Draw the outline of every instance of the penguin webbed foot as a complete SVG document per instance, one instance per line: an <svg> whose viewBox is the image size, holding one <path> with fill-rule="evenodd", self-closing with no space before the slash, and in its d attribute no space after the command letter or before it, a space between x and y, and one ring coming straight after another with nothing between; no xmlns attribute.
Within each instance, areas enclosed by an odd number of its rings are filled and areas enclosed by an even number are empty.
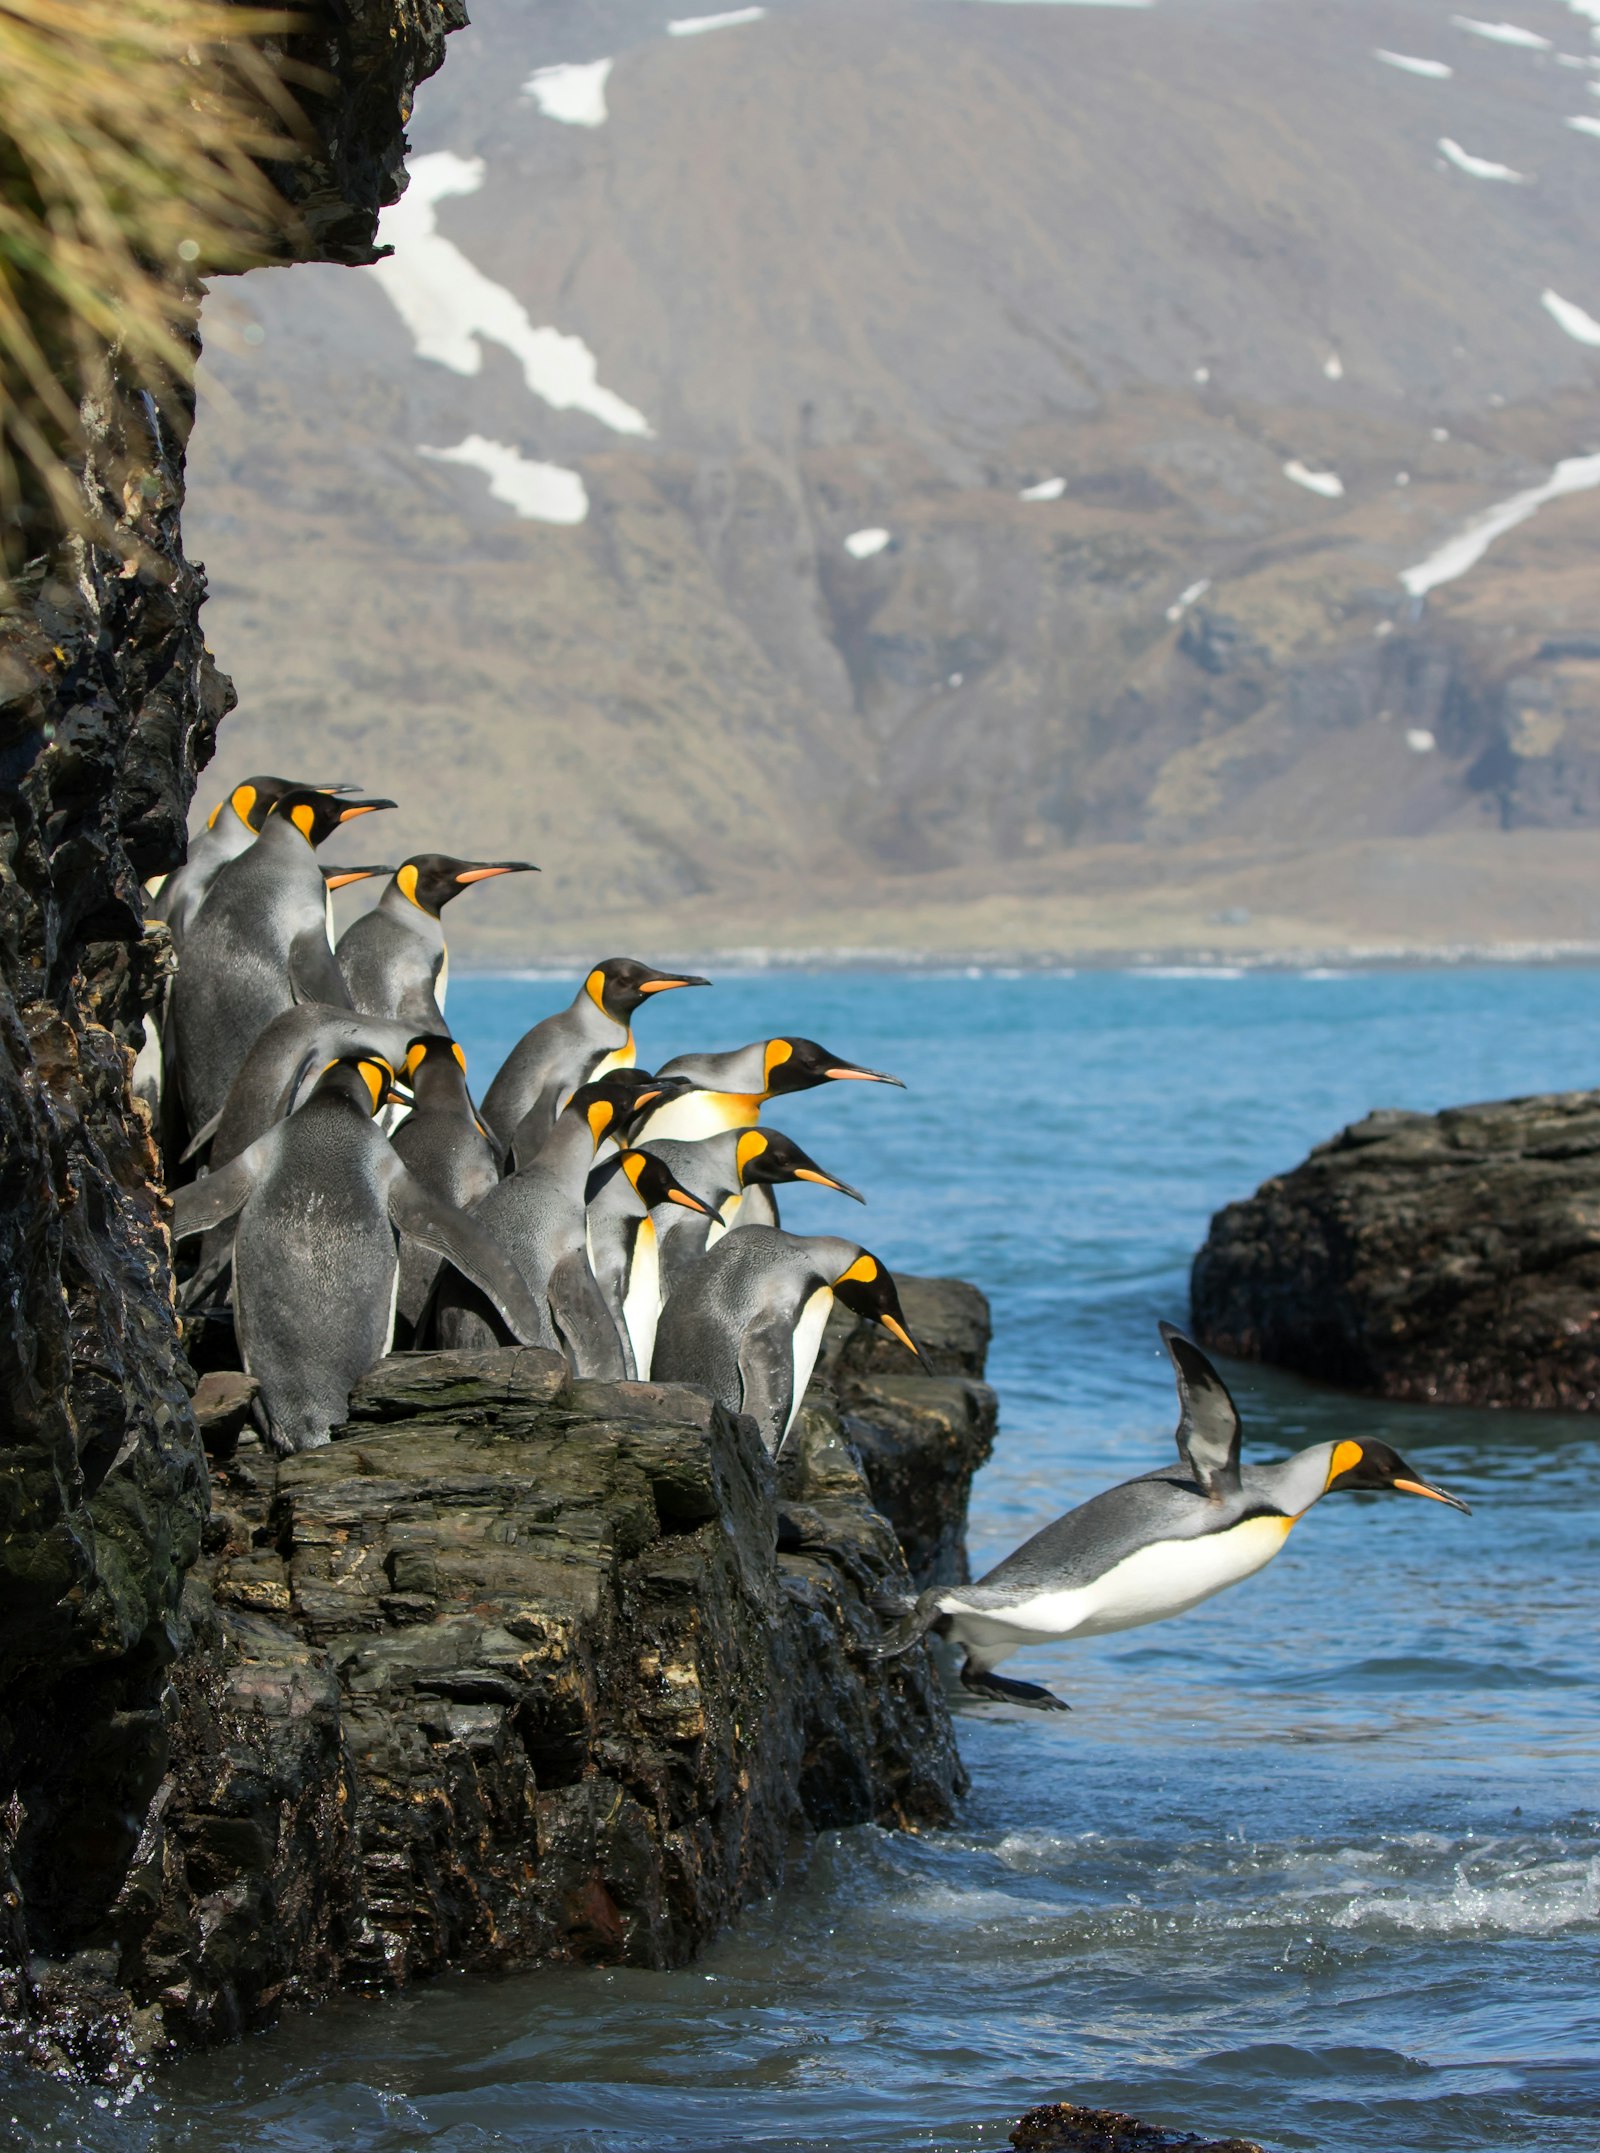
<svg viewBox="0 0 1600 2153"><path fill-rule="evenodd" d="M961 1684L969 1693L990 1700L1044 1711L1071 1711L1068 1704L1043 1686L1006 1678L990 1671L976 1670L965 1664L960 1673Z"/></svg>
<svg viewBox="0 0 1600 2153"><path fill-rule="evenodd" d="M868 1657L880 1661L899 1657L911 1650L940 1621L939 1592L933 1589L912 1600L909 1595L884 1590L870 1594L868 1603L877 1614L900 1618L866 1649Z"/></svg>

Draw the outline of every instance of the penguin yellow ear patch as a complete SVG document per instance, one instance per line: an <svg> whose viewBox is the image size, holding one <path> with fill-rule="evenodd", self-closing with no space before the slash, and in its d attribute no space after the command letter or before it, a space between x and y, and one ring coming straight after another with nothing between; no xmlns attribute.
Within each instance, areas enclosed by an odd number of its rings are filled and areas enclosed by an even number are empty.
<svg viewBox="0 0 1600 2153"><path fill-rule="evenodd" d="M467 1065L465 1053L459 1042L452 1042L452 1053L463 1073L466 1073Z"/></svg>
<svg viewBox="0 0 1600 2153"><path fill-rule="evenodd" d="M772 1039L767 1042L764 1058L764 1081L769 1085L774 1070L793 1057L793 1048L790 1042L784 1039Z"/></svg>
<svg viewBox="0 0 1600 2153"><path fill-rule="evenodd" d="M769 1141L766 1135L758 1130L750 1130L740 1136L736 1149L736 1166L741 1179L751 1163L769 1148Z"/></svg>
<svg viewBox="0 0 1600 2153"><path fill-rule="evenodd" d="M604 1100L598 1100L591 1104L587 1114L587 1121L596 1144L604 1136L611 1125L614 1115L614 1110L610 1103Z"/></svg>
<svg viewBox="0 0 1600 2153"><path fill-rule="evenodd" d="M1361 1444L1352 1440L1344 1440L1335 1445L1329 1467L1327 1486L1331 1487L1344 1473L1351 1470L1362 1462L1364 1454Z"/></svg>
<svg viewBox="0 0 1600 2153"><path fill-rule="evenodd" d="M258 797L256 787L250 784L240 784L231 797L233 806L240 819L249 824Z"/></svg>
<svg viewBox="0 0 1600 2153"><path fill-rule="evenodd" d="M647 1163L646 1154L632 1150L624 1155L624 1170L630 1182L636 1187Z"/></svg>
<svg viewBox="0 0 1600 2153"><path fill-rule="evenodd" d="M862 1254L836 1281L836 1286L852 1282L866 1284L874 1282L879 1277L879 1265L870 1255Z"/></svg>
<svg viewBox="0 0 1600 2153"><path fill-rule="evenodd" d="M308 842L312 841L315 824L315 811L309 804L301 803L291 809L290 819Z"/></svg>
<svg viewBox="0 0 1600 2153"><path fill-rule="evenodd" d="M403 896L414 904L419 904L417 893L418 869L414 863L406 862L398 870L394 879Z"/></svg>
<svg viewBox="0 0 1600 2153"><path fill-rule="evenodd" d="M409 1078L425 1059L427 1050L424 1044L419 1041L411 1044L407 1049L404 1066L404 1072Z"/></svg>
<svg viewBox="0 0 1600 2153"><path fill-rule="evenodd" d="M386 1063L363 1059L358 1065L372 1098L372 1111L375 1115L394 1080L394 1073Z"/></svg>
<svg viewBox="0 0 1600 2153"><path fill-rule="evenodd" d="M606 1014L603 996L606 984L605 973L599 968L595 968L588 976L585 982L585 990L597 1008Z"/></svg>

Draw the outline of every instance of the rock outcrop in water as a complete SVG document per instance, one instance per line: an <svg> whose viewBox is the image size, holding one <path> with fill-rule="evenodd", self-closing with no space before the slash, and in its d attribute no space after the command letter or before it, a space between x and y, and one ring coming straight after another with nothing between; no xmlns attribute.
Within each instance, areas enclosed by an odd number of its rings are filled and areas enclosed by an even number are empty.
<svg viewBox="0 0 1600 2153"><path fill-rule="evenodd" d="M947 1821L964 1781L938 1679L924 1656L879 1663L864 1652L881 1627L865 1596L907 1575L900 1546L866 1476L886 1471L884 1507L903 1516L917 1583L960 1571L968 1483L994 1435L994 1397L978 1379L988 1321L981 1295L952 1281L901 1282L934 1367L928 1376L878 1369L872 1344L844 1322L776 1474L750 1423L682 1386L571 1381L559 1356L537 1351L394 1356L361 1385L333 1445L279 1461L248 1425L249 1378L207 1377L199 1394L214 1500L174 1632L182 1646L147 1707L100 1740L107 1771L145 1770L118 1888L95 1907L69 1771L51 1771L59 1728L39 1726L31 1747L16 1919L35 1926L31 1964L9 1982L14 2044L35 2061L107 2072L170 2044L219 2039L339 1987L390 1988L447 1968L497 1973L556 1960L678 1964L787 1873L815 1831L869 1820L913 1829ZM73 1935L74 1949L52 1953L38 1929Z"/></svg>
<svg viewBox="0 0 1600 2153"><path fill-rule="evenodd" d="M1600 1093L1582 1091L1455 1108L1436 1114L1377 1111L1316 1149L1301 1166L1218 1213L1192 1270L1193 1311L1198 1337L1220 1352L1288 1367L1313 1378L1389 1397L1462 1404L1591 1410L1600 1404Z"/></svg>
<svg viewBox="0 0 1600 2153"><path fill-rule="evenodd" d="M1265 2153L1257 2143L1234 2137L1218 2140L1150 2125L1120 2111L1094 2110L1071 2103L1052 2103L1026 2112L1010 2134L1010 2143L1020 2153Z"/></svg>

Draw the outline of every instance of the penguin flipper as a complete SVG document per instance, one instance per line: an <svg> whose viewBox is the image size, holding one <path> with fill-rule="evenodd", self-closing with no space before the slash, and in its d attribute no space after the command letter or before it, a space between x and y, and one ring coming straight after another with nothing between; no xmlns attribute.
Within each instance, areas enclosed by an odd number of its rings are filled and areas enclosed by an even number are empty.
<svg viewBox="0 0 1600 2153"><path fill-rule="evenodd" d="M738 1365L741 1382L741 1410L755 1418L768 1451L776 1457L787 1435L794 1406L794 1354L790 1326L754 1326L747 1330L738 1348Z"/></svg>
<svg viewBox="0 0 1600 2153"><path fill-rule="evenodd" d="M550 1272L545 1291L552 1317L576 1376L619 1382L627 1377L622 1342L615 1320L583 1253L574 1250L558 1260Z"/></svg>
<svg viewBox="0 0 1600 2153"><path fill-rule="evenodd" d="M179 1153L179 1164L187 1164L209 1145L216 1133L226 1108L221 1108L191 1136L185 1148Z"/></svg>
<svg viewBox="0 0 1600 2153"><path fill-rule="evenodd" d="M296 1003L323 1003L347 1010L353 1006L348 987L324 931L308 929L297 936L290 948L287 965L288 981Z"/></svg>
<svg viewBox="0 0 1600 2153"><path fill-rule="evenodd" d="M388 1197L390 1218L397 1231L445 1258L487 1298L519 1344L538 1344L545 1332L539 1309L518 1267L471 1217L438 1199L396 1159Z"/></svg>
<svg viewBox="0 0 1600 2153"><path fill-rule="evenodd" d="M172 1237L175 1243L220 1226L242 1209L265 1162L267 1146L258 1141L212 1175L179 1188L173 1195Z"/></svg>
<svg viewBox="0 0 1600 2153"><path fill-rule="evenodd" d="M1180 1456L1187 1462L1206 1496L1219 1499L1237 1492L1240 1486L1239 1464L1241 1427L1237 1409L1219 1373L1199 1347L1169 1323L1162 1322L1158 1329L1174 1365L1181 1411L1176 1440Z"/></svg>

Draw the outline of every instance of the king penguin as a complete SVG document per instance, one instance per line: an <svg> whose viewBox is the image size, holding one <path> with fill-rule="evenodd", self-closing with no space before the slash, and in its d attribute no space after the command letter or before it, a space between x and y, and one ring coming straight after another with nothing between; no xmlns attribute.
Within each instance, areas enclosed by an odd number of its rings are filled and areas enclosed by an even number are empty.
<svg viewBox="0 0 1600 2153"><path fill-rule="evenodd" d="M602 1146L613 1149L617 1135L652 1097L652 1087L623 1069L578 1088L534 1158L487 1192L470 1216L517 1267L541 1312L541 1330L531 1342L565 1351L574 1374L621 1381L625 1366L620 1333L589 1265L586 1242L585 1185ZM501 1343L492 1312L448 1272L441 1279L429 1320L437 1343L447 1350L481 1350Z"/></svg>
<svg viewBox="0 0 1600 2153"><path fill-rule="evenodd" d="M412 1108L395 1130L390 1141L406 1166L427 1189L459 1210L470 1211L500 1180L500 1151L478 1118L467 1086L466 1058L459 1044L447 1035L432 1034L409 1041L403 1070L414 1091ZM439 1272L439 1257L413 1243L401 1249L397 1310L410 1339Z"/></svg>
<svg viewBox="0 0 1600 2153"><path fill-rule="evenodd" d="M918 1352L906 1325L893 1279L879 1259L853 1242L833 1237L802 1238L765 1226L729 1233L685 1277L668 1298L656 1332L652 1379L698 1385L731 1410L753 1415L769 1453L779 1453L803 1402L834 1301L881 1325L914 1355Z"/></svg>
<svg viewBox="0 0 1600 2153"><path fill-rule="evenodd" d="M219 869L250 848L268 815L280 799L292 792L320 792L335 796L353 789L343 785L311 786L262 774L237 783L211 813L204 827L189 840L186 861L164 878L147 905L147 917L167 922L174 949L180 949L185 934L200 908Z"/></svg>
<svg viewBox="0 0 1600 2153"><path fill-rule="evenodd" d="M579 1086L605 1074L613 1067L632 1067L636 1057L630 1019L648 998L660 992L711 984L698 976L658 971L632 958L609 958L591 969L569 1007L535 1024L512 1049L490 1085L483 1102L483 1118L506 1145L513 1148L521 1124L532 1112L536 1128L553 1126L562 1101Z"/></svg>
<svg viewBox="0 0 1600 2153"><path fill-rule="evenodd" d="M659 1139L698 1140L729 1129L753 1126L765 1101L835 1081L860 1081L904 1087L903 1080L844 1061L810 1039L792 1037L761 1040L728 1052L679 1056L663 1065L658 1074L685 1077L693 1090L663 1104L639 1132L640 1141L652 1143Z"/></svg>
<svg viewBox="0 0 1600 2153"><path fill-rule="evenodd" d="M590 1265L622 1340L626 1377L641 1380L650 1376L656 1328L664 1298L660 1252L664 1222L669 1218L693 1218L698 1225L714 1222L714 1208L679 1182L660 1155L626 1147L593 1167L586 1186L586 1242Z"/></svg>
<svg viewBox="0 0 1600 2153"><path fill-rule="evenodd" d="M395 1073L386 1061L354 1056L327 1068L306 1104L218 1172L175 1192L173 1238L211 1231L236 1216L233 1293L237 1334L246 1371L257 1378L268 1437L281 1452L319 1447L346 1412L350 1390L387 1352L392 1341L400 1238L408 1235L449 1260L487 1299L518 1342L535 1343L542 1317L515 1267L471 1219L434 1196L407 1170L372 1118L391 1091Z"/></svg>
<svg viewBox="0 0 1600 2153"><path fill-rule="evenodd" d="M440 914L442 907L470 886L505 875L539 871L528 862L477 862L434 854L413 856L399 866L373 909L356 918L337 941L336 955L353 1007L365 1013L409 1020L419 1033L442 1034L446 1029L443 1015L448 981L448 956Z"/></svg>
<svg viewBox="0 0 1600 2153"><path fill-rule="evenodd" d="M345 821L394 805L388 800L335 798L322 793L295 790L280 797L251 848L218 870L205 903L188 930L172 996L171 1010L182 1105L190 1129L195 1131L219 1111L251 1045L271 1020L299 1000L349 1006L349 999L328 936L329 899L314 848Z"/></svg>
<svg viewBox="0 0 1600 2153"><path fill-rule="evenodd" d="M979 1696L1045 1709L1067 1709L1048 1689L996 1676L993 1669L1024 1646L1120 1631L1178 1616L1261 1569L1279 1552L1295 1523L1329 1492L1391 1492L1426 1497L1466 1512L1466 1503L1427 1482L1385 1443L1369 1440L1324 1441L1275 1464L1240 1466L1240 1417L1221 1377L1201 1349L1169 1323L1159 1327L1175 1370L1180 1409L1176 1439L1180 1462L1109 1489L1044 1528L973 1585L934 1588L921 1595L879 1647L881 1657L897 1657L931 1629L966 1647L961 1683Z"/></svg>
<svg viewBox="0 0 1600 2153"><path fill-rule="evenodd" d="M663 1215L658 1224L662 1294L670 1294L687 1269L733 1228L780 1224L770 1192L778 1183L807 1182L825 1187L864 1203L861 1193L825 1171L789 1137L776 1130L748 1127L689 1142L652 1140L650 1147L682 1184L704 1200L716 1216L702 1217L680 1208Z"/></svg>

